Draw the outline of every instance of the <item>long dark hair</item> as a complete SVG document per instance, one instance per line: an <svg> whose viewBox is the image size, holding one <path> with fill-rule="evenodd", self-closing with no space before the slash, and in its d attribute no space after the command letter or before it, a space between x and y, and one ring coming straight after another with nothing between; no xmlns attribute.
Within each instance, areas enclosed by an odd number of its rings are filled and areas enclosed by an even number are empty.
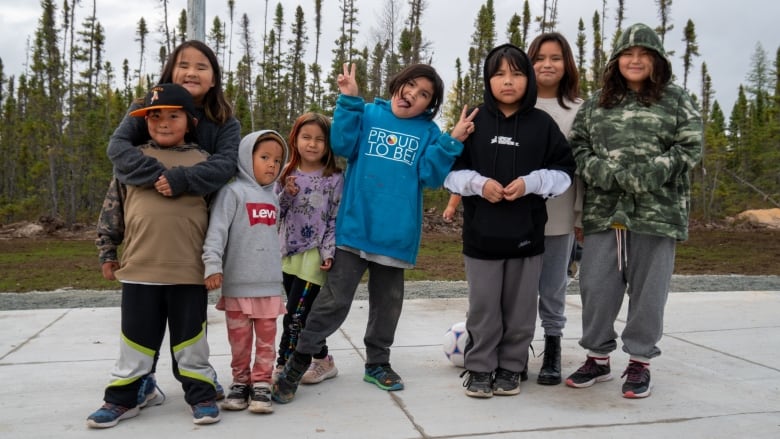
<svg viewBox="0 0 780 439"><path fill-rule="evenodd" d="M330 144L330 120L325 116L320 113L309 112L302 115L296 119L289 135L288 144L290 151L290 159L279 177L279 181L284 185L284 180L288 176L299 166L301 159L300 153L297 148L297 138L303 126L310 124L316 124L321 128L325 136L325 146L326 154L322 157L321 161L324 166L322 175L326 177L342 171L336 164L336 159Z"/></svg>
<svg viewBox="0 0 780 439"><path fill-rule="evenodd" d="M645 80L637 94L638 101L647 107L660 100L664 89L671 79L671 70L666 59L655 50L650 48L646 48L653 58L653 66L651 75ZM610 60L607 65L604 72L604 83L599 100L599 106L608 109L618 105L625 97L628 91L628 86L627 82L619 70L619 59L622 52Z"/></svg>
<svg viewBox="0 0 780 439"><path fill-rule="evenodd" d="M433 95L427 109L428 110L427 117L430 120L434 119L439 110L444 98L444 84L441 78L432 66L425 64L411 64L394 75L389 81L388 86L388 90L391 96L395 95L401 89L410 81L419 77L423 77L431 81L433 85Z"/></svg>
<svg viewBox="0 0 780 439"><path fill-rule="evenodd" d="M557 99L560 106L565 109L571 108L565 104L564 97L572 102L576 101L579 96L579 74L571 47L564 36L557 32L549 32L537 36L531 43L528 50L528 55L534 65L535 61L543 44L550 41L559 44L561 49L564 63L564 73L559 83L556 93Z"/></svg>
<svg viewBox="0 0 780 439"><path fill-rule="evenodd" d="M185 48L193 48L204 54L208 60L213 71L214 81L214 86L207 91L203 99L204 110L208 119L220 125L224 124L229 119L233 116L233 111L232 107L225 98L222 86L222 74L217 57L209 46L202 42L197 40L188 40L177 46L168 58L163 68L159 82L162 83L169 83L173 82L173 72L180 54Z"/></svg>

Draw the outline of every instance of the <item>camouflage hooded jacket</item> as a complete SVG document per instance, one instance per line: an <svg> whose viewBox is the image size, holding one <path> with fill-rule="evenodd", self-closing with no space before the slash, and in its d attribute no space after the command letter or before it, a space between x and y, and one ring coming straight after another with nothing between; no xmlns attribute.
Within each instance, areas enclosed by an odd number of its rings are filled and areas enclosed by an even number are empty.
<svg viewBox="0 0 780 439"><path fill-rule="evenodd" d="M679 86L667 83L660 99L648 106L641 103L630 89L621 102L608 109L599 106L600 90L582 105L573 124L570 141L577 166L577 173L586 185L583 210L583 228L586 235L621 226L635 232L683 240L687 239L690 204L690 170L701 160L702 124L699 112L687 92ZM671 65L656 33L646 25L636 24L624 32L610 59L614 60L627 48L640 46L656 51Z"/></svg>

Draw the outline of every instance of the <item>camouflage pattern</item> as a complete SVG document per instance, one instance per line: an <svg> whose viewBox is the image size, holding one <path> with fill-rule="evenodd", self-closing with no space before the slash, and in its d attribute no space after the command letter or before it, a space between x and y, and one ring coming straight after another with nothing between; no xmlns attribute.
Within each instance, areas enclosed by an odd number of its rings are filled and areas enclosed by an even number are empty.
<svg viewBox="0 0 780 439"><path fill-rule="evenodd" d="M577 166L577 173L586 185L585 191L582 223L585 234L597 233L616 226L623 226L631 231L683 240L687 239L690 204L690 170L701 160L702 124L700 114L687 92L673 83L665 87L661 100L647 107L638 102L633 91L629 91L621 103L610 109L598 107L600 92L596 93L583 104L574 121L570 141ZM642 38L637 38L637 30L635 25L625 33L618 47L645 46L663 53L660 41L650 28L640 27ZM653 35L645 34L646 29Z"/></svg>
<svg viewBox="0 0 780 439"><path fill-rule="evenodd" d="M126 194L126 187L115 178L111 180L104 200L98 220L97 229L97 238L95 242L99 252L99 259L101 264L110 261L118 261L117 247L123 242L125 229L124 216L124 201Z"/></svg>

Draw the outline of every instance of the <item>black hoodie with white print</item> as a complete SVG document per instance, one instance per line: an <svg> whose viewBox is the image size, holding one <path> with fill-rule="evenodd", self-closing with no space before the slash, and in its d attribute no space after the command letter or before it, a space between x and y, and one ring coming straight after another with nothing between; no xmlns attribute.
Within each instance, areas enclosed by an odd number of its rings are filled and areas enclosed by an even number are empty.
<svg viewBox="0 0 780 439"><path fill-rule="evenodd" d="M571 183L575 165L568 142L552 118L545 112L535 108L537 94L536 81L531 61L521 49L507 43L493 49L485 60L502 51L517 50L522 54L520 68L527 77L527 87L518 110L507 117L501 112L491 90L486 61L484 72L485 89L484 100L475 119L475 131L464 143L464 151L455 163L445 182L445 188L463 196L464 217L463 234L463 252L466 256L482 259L503 259L534 256L544 252L544 229L547 218L545 200L563 193ZM489 179L493 179L505 187L517 178L524 178L527 194L513 201L503 200L493 204L482 197L482 188Z"/></svg>

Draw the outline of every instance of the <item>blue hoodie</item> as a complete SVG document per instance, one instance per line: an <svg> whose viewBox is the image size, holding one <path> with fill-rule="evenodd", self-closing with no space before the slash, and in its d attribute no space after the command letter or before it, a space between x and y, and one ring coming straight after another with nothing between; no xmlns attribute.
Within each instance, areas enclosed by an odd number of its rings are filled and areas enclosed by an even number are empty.
<svg viewBox="0 0 780 439"><path fill-rule="evenodd" d="M348 162L341 203L336 222L336 244L397 259L413 265L416 261L421 236L422 214L422 187L436 188L441 186L455 159L462 152L463 144L444 132L424 113L414 118L404 119L398 118L392 113L390 101L379 99L367 105L361 97L340 95L337 101L331 132L331 145L336 155L346 157Z"/></svg>
<svg viewBox="0 0 780 439"><path fill-rule="evenodd" d="M273 138L283 146L285 164L288 159L288 149L284 140L277 132L270 130L260 130L249 134L241 140L238 150L238 173L236 179L219 190L211 208L208 230L204 245L203 260L205 267L205 278L216 273L223 273L222 295L228 297L260 297L282 295L282 273L277 226L279 207L278 198L274 191L274 182L261 186L254 177L252 153L259 137Z"/></svg>

